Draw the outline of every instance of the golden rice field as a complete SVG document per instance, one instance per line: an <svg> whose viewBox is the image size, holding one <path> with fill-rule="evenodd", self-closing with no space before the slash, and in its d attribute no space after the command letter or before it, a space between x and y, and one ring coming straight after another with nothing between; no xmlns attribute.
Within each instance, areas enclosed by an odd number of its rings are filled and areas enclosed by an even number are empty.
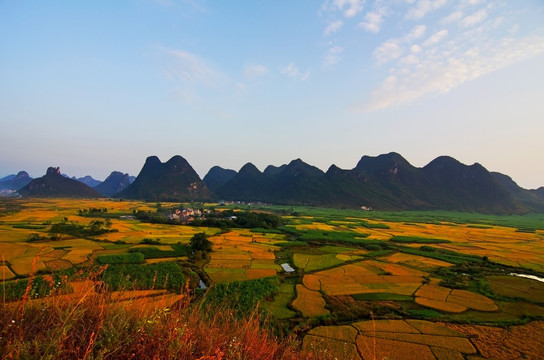
<svg viewBox="0 0 544 360"><path fill-rule="evenodd" d="M311 290L302 285L298 284L296 287L296 291L297 295L296 299L293 301L292 306L303 314L303 316L312 317L328 314L329 310L325 309L325 301L322 296L318 291Z"/></svg>
<svg viewBox="0 0 544 360"><path fill-rule="evenodd" d="M304 339L303 345L307 350L314 346L317 347L328 348L333 352L333 356L345 356L349 350L354 358L399 360L410 359L443 359L442 355L446 355L453 359L458 358L463 359L466 355L476 354L477 350L468 337L461 332L453 330L441 324L420 320L371 320L358 322L342 326L323 326L312 329Z"/></svg>
<svg viewBox="0 0 544 360"><path fill-rule="evenodd" d="M465 290L451 289L445 287L434 285L426 284L421 286L415 294L415 302L421 305L445 312L458 313L471 309L479 311L494 311L498 310L497 305L490 299L482 295L476 294Z"/></svg>
<svg viewBox="0 0 544 360"><path fill-rule="evenodd" d="M0 216L0 275L5 281L42 271L59 270L81 265L88 266L99 255L124 254L129 248L148 247L140 243L144 239L161 242L152 246L161 251L173 251L172 245L177 243L188 244L193 234L205 231L214 246L207 258L196 261L184 256L145 259L147 264L165 261L182 261L198 267L215 283L249 280L279 275L281 282L278 293L262 301L262 306L278 321L285 321L282 328L297 327L305 334L302 343L304 349L348 359L460 359L539 359L533 354L544 353L540 340L544 335L544 322L534 321L524 325L500 328L486 325L496 323L509 324L523 320L544 319L544 283L506 275L485 275L486 291L473 285L457 286L443 281L445 277L439 270L446 268L457 272L457 265L443 260L400 252L398 248L387 250L391 237L397 235L451 241L430 245L435 248L451 250L461 254L485 256L492 262L544 272L544 231L517 232L515 228L495 226L476 228L467 224L434 224L382 221L390 228L356 225L361 223L374 224L379 222L360 218L348 218L327 222L309 217L283 216L298 230L353 232L359 235L354 243L314 242L283 246L287 241L298 239L283 234L236 229L221 233L218 229L143 223L133 219L111 218L111 228L116 231L105 233L92 240L62 235L60 239L26 242L30 234L36 233L45 236L50 225L65 218L84 225L95 219L77 216L79 208L106 208L109 214L126 214L136 210L155 210L155 204L133 201L49 199L25 201L21 211ZM111 293L110 301L146 311L171 306L183 298L161 290ZM76 293L87 292L92 296L92 283L74 284ZM280 265L286 261L297 269L293 275L287 274ZM421 243L407 243L402 245L420 249ZM364 241L371 243L374 248L364 246ZM320 322L329 326L315 326Z"/></svg>
<svg viewBox="0 0 544 360"><path fill-rule="evenodd" d="M210 278L215 282L225 282L249 280L276 275L282 268L275 263L275 258L274 251L279 250L278 246L274 245L278 240L255 235L248 230L242 229L236 229L228 233L210 237L210 240L213 244L213 252L210 254L211 260L205 265L204 269Z"/></svg>

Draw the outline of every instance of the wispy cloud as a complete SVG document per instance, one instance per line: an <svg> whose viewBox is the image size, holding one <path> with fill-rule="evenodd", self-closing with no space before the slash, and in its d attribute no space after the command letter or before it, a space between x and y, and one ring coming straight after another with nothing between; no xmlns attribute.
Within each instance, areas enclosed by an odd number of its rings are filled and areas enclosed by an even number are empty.
<svg viewBox="0 0 544 360"><path fill-rule="evenodd" d="M337 9L343 12L343 15L347 18L353 17L363 10L363 0L333 0L332 7Z"/></svg>
<svg viewBox="0 0 544 360"><path fill-rule="evenodd" d="M358 25L367 31L374 33L378 33L380 31L380 27L383 21L383 14L379 12L371 11L373 12L368 12L365 16L364 21Z"/></svg>
<svg viewBox="0 0 544 360"><path fill-rule="evenodd" d="M434 46L435 45L442 41L448 34L448 30L447 29L443 29L435 33L426 40L423 44L424 47Z"/></svg>
<svg viewBox="0 0 544 360"><path fill-rule="evenodd" d="M247 78L252 80L265 75L269 73L269 69L263 65L249 64L244 67L244 76Z"/></svg>
<svg viewBox="0 0 544 360"><path fill-rule="evenodd" d="M330 48L329 48L324 58L323 64L324 68L338 63L341 59L341 54L343 53L344 49L343 47L339 46L334 46Z"/></svg>
<svg viewBox="0 0 544 360"><path fill-rule="evenodd" d="M171 63L165 71L170 77L177 79L186 84L198 85L202 85L210 87L217 87L226 82L228 82L228 78L210 65L202 58L192 53L183 50L173 49L166 49L166 53L170 56Z"/></svg>
<svg viewBox="0 0 544 360"><path fill-rule="evenodd" d="M426 30L426 26L424 25L417 25L404 37L404 41L411 42L412 42L418 39L422 36L423 36Z"/></svg>
<svg viewBox="0 0 544 360"><path fill-rule="evenodd" d="M387 40L375 49L374 53L373 53L378 63L382 64L395 59L401 57L404 53L403 45L411 43L423 36L426 30L426 25L417 25L409 32L405 35L399 38L395 38Z"/></svg>
<svg viewBox="0 0 544 360"><path fill-rule="evenodd" d="M480 10L476 12L471 15L465 17L461 20L459 22L460 26L464 27L468 27L473 26L481 22L487 18L487 13L486 9L480 9Z"/></svg>
<svg viewBox="0 0 544 360"><path fill-rule="evenodd" d="M324 36L327 36L338 31L343 25L343 23L341 20L337 20L329 23L327 27L325 28L324 32Z"/></svg>
<svg viewBox="0 0 544 360"><path fill-rule="evenodd" d="M295 66L296 65L292 62L285 66L281 68L280 69L280 73L292 79L298 80L302 80L303 81L308 79L310 75L310 70L305 71L307 72L301 73L299 69L299 68Z"/></svg>
<svg viewBox="0 0 544 360"><path fill-rule="evenodd" d="M449 92L453 89L465 83L487 74L503 68L514 63L527 59L544 52L544 37L528 37L521 39L505 38L501 40L465 49L461 49L446 56L436 55L437 51L432 53L437 56L429 56L420 60L416 58L408 59L398 62L399 67L392 70L390 74L382 83L377 90L373 92L370 102L366 106L366 111L373 111L412 102L424 96L435 96Z"/></svg>
<svg viewBox="0 0 544 360"><path fill-rule="evenodd" d="M447 0L416 0L414 6L409 9L405 17L412 20L419 20L426 16L427 14L444 6L447 2Z"/></svg>
<svg viewBox="0 0 544 360"><path fill-rule="evenodd" d="M373 53L377 66L382 68L385 73L382 81L371 94L370 99L362 108L368 111L372 111L410 103L424 97L431 97L447 93L459 86L480 77L544 52L544 36L520 36L514 29L519 29L518 24L513 23L505 9L488 0L404 0L410 5L398 27L405 30L412 20L421 19L431 12L436 10L436 15L425 18L425 22L415 26L409 31L386 40L374 49Z"/></svg>
<svg viewBox="0 0 544 360"><path fill-rule="evenodd" d="M392 39L385 42L375 49L374 55L380 65L391 60L398 58L402 55L403 51L398 40Z"/></svg>

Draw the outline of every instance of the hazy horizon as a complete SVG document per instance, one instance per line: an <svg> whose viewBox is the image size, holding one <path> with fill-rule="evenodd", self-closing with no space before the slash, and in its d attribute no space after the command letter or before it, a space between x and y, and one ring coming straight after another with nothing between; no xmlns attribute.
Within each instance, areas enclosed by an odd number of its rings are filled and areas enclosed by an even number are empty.
<svg viewBox="0 0 544 360"><path fill-rule="evenodd" d="M238 171L248 161L262 170L268 165L280 166L298 158L325 171L332 165L351 170L363 155L375 156L395 151L420 168L439 156L448 155L465 164L481 163L486 169L509 175L522 187L532 189L544 186L544 101L544 4L537 0L521 2L478 0L353 0L249 2L245 1L136 0L117 3L104 2L10 1L0 2L0 154L0 178L24 169L33 177L43 176L48 166L57 166L67 175L103 180L114 170L137 176L147 156L156 155L164 162L175 155L184 156L202 178L214 165Z"/></svg>

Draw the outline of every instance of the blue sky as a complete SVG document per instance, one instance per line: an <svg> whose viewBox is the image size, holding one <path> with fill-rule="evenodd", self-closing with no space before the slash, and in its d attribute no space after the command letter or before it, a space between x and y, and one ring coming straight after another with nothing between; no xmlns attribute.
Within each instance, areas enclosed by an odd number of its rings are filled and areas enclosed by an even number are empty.
<svg viewBox="0 0 544 360"><path fill-rule="evenodd" d="M0 0L0 177L26 169L34 178L43 175L48 166L60 166L63 173L78 176L90 175L102 181L113 169L137 175L147 156L156 154L163 162L177 154L184 156L202 177L214 165L237 170L250 161L262 170L267 164L280 165L299 158L326 171L331 164L348 169L353 168L362 155L376 155L396 150L415 166L423 166L439 155L450 155L467 164L478 162L490 170L506 173L526 189L544 186L544 3L540 1L436 0L218 1L172 0L96 1L34 1Z"/></svg>

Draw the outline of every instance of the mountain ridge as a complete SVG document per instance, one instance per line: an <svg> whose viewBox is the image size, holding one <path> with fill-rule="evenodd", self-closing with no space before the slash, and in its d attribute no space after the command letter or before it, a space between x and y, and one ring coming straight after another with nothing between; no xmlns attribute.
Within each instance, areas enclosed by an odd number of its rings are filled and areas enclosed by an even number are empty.
<svg viewBox="0 0 544 360"><path fill-rule="evenodd" d="M90 187L79 181L64 177L61 173L59 167L49 167L44 176L34 179L29 183L23 187L17 190L20 195L24 197L58 197L81 198L98 198L103 196L101 194Z"/></svg>

